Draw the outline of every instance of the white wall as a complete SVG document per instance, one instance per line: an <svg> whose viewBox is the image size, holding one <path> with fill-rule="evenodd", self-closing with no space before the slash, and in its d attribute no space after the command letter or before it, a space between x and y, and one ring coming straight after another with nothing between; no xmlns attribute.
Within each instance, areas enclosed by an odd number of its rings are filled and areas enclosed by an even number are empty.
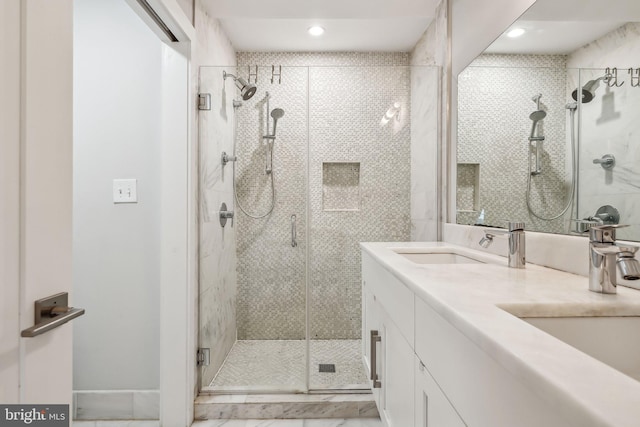
<svg viewBox="0 0 640 427"><path fill-rule="evenodd" d="M86 316L74 326L74 390L158 389L159 385L160 173L161 42L123 0L75 0L74 32L74 304L86 309ZM138 204L114 204L112 200L112 180L116 178L134 178L138 180Z"/></svg>

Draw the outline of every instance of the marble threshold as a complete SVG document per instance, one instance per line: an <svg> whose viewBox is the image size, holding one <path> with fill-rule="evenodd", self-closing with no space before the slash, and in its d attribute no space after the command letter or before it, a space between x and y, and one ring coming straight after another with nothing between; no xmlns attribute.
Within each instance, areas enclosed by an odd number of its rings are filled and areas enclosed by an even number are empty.
<svg viewBox="0 0 640 427"><path fill-rule="evenodd" d="M226 395L199 395L195 403L195 420L232 419L313 419L322 418L327 419L380 418L372 394L361 394L266 394L242 395L238 394Z"/></svg>

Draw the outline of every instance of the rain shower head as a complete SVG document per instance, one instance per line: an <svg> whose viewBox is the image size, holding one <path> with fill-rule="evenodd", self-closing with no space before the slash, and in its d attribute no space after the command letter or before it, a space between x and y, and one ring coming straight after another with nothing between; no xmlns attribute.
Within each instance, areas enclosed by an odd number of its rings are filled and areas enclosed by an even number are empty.
<svg viewBox="0 0 640 427"><path fill-rule="evenodd" d="M272 110L270 114L274 121L273 126L272 136L276 137L275 136L276 132L277 121L284 116L284 110L280 108L274 108L276 109Z"/></svg>
<svg viewBox="0 0 640 427"><path fill-rule="evenodd" d="M236 86L240 91L243 100L249 100L255 93L257 89L255 85L248 83L244 78L234 76L233 74L227 73L223 70L223 78L226 80L227 77L232 77L234 80Z"/></svg>

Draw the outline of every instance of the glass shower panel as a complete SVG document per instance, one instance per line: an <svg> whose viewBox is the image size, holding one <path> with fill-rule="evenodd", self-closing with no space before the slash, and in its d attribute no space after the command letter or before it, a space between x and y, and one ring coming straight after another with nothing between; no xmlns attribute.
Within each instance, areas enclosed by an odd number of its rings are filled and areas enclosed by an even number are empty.
<svg viewBox="0 0 640 427"><path fill-rule="evenodd" d="M361 359L361 265L359 241L411 241L411 163L413 120L417 120L417 138L425 137L419 144L429 144L434 151L437 146L438 76L436 68L399 66L373 67L310 67L309 72L309 209L310 224L309 255L309 289L310 389L365 389L370 387ZM417 99L412 103L412 89ZM414 111L422 116L414 117Z"/></svg>
<svg viewBox="0 0 640 427"><path fill-rule="evenodd" d="M617 230L617 239L640 240L640 221L637 214L637 208L640 204L640 195L637 190L640 185L638 170L640 151L636 148L640 135L640 73L639 69L615 68L617 64L612 63L609 68L579 69L580 81L575 87L582 87L582 102L579 106L579 156L578 219L598 222L626 224L631 226Z"/></svg>
<svg viewBox="0 0 640 427"><path fill-rule="evenodd" d="M202 389L216 391L306 391L306 259L307 117L308 74L306 67L282 67L280 79L272 79L272 67L203 67L200 71L200 93L211 93L211 110L199 112L201 209L200 232L200 346L211 348L211 365L202 369ZM222 201L234 212L233 226L220 227L219 214ZM236 76L257 87L252 99L242 99L240 85L236 86ZM221 160L223 151L231 158L225 166ZM223 70L229 73L224 81Z"/></svg>

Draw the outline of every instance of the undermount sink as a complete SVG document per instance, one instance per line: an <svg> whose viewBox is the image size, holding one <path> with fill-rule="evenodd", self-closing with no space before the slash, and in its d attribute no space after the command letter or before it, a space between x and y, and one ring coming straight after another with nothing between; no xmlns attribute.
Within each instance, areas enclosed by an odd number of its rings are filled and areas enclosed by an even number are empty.
<svg viewBox="0 0 640 427"><path fill-rule="evenodd" d="M420 264L481 264L484 262L453 252L422 252L412 251L405 249L394 249L394 252L415 263Z"/></svg>
<svg viewBox="0 0 640 427"><path fill-rule="evenodd" d="M521 317L521 319L543 331L640 382L640 333L640 316L624 317Z"/></svg>

